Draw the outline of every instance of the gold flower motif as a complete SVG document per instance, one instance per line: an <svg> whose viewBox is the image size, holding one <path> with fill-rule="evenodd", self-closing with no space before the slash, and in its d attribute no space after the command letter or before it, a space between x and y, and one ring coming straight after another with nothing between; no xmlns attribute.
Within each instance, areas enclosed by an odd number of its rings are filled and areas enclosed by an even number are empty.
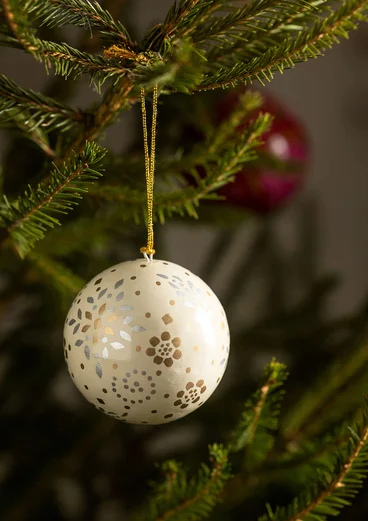
<svg viewBox="0 0 368 521"><path fill-rule="evenodd" d="M171 367L174 363L174 359L177 360L181 359L182 354L181 350L177 349L181 346L181 341L179 337L172 338L169 332L166 331L161 334L161 339L155 336L150 339L150 343L152 347L147 348L146 353L149 356L154 357L154 363L159 364L164 363L167 367Z"/></svg>
<svg viewBox="0 0 368 521"><path fill-rule="evenodd" d="M185 409L191 403L197 403L200 399L200 395L206 391L206 387L204 384L204 380L200 379L195 385L193 382L188 382L184 390L179 391L177 394L178 401L177 399L174 403L174 406L180 407L181 409Z"/></svg>

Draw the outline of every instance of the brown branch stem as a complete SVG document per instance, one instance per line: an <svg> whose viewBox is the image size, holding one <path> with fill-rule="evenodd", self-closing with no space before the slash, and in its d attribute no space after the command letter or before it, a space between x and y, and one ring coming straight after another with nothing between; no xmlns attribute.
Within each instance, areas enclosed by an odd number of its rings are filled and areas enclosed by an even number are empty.
<svg viewBox="0 0 368 521"><path fill-rule="evenodd" d="M160 192L156 196L156 202L155 206L156 210L163 208L170 208L179 205L184 207L188 204L195 204L200 200L206 197L210 193L214 191L219 182L223 181L229 174L238 160L244 152L244 149L248 147L252 141L258 137L258 133L254 133L249 136L246 144L241 148L231 161L221 173L214 178L212 182L204 186L202 186L200 190L192 195L185 197L183 197L184 190L180 192L173 192L178 194L177 200L160 201ZM102 186L97 191L90 190L89 195L107 199L108 200L123 201L129 204L134 204L143 203L145 199L142 191L142 200L132 197L130 193L126 195L119 193L103 193L104 187ZM200 158L198 158L198 164L200 164Z"/></svg>
<svg viewBox="0 0 368 521"><path fill-rule="evenodd" d="M355 449L350 456L337 477L330 484L324 491L308 505L303 509L287 520L290 521L302 521L304 517L320 504L338 488L344 486L343 482L346 476L350 471L353 464L355 460L358 456L361 450L365 444L368 438L368 426L366 426L364 430L360 440Z"/></svg>
<svg viewBox="0 0 368 521"><path fill-rule="evenodd" d="M331 25L326 25L323 30L316 35L309 41L307 43L301 42L299 47L290 52L285 56L278 57L259 70L258 71L245 74L230 80L225 80L208 85L196 87L195 91L205 91L229 85L233 85L235 81L246 81L253 77L257 77L263 73L265 74L272 67L277 67L281 63L290 60L294 56L298 55L308 45L312 45L323 38L326 34L331 33L343 23L346 18L350 18L361 10L366 3L366 0L361 0L360 4L355 9L351 11Z"/></svg>
<svg viewBox="0 0 368 521"><path fill-rule="evenodd" d="M221 472L223 468L223 464L217 463L212 472L210 480L206 484L196 495L191 498L184 500L181 504L174 508L166 512L161 516L156 519L156 521L166 521L180 512L184 510L207 495L207 492L213 482L214 484L220 475L221 477Z"/></svg>
<svg viewBox="0 0 368 521"><path fill-rule="evenodd" d="M196 43L201 43L211 38L226 34L228 30L233 28L235 26L238 30L239 26L240 26L245 24L256 16L260 16L262 12L266 11L272 7L273 5L278 6L280 5L280 0L270 0L270 4L266 7L259 13L255 14L251 13L240 21L238 22L231 21L231 23L221 29L221 31L215 33L214 31L210 32L212 28L209 28L209 34L206 34L202 39L195 39ZM202 20L197 24L200 28L203 24L204 20ZM211 9L212 11L216 11L216 7ZM248 11L249 13L249 8ZM252 42L253 44L253 39Z"/></svg>
<svg viewBox="0 0 368 521"><path fill-rule="evenodd" d="M9 0L0 0L3 7L4 16L8 26L11 31L16 39L19 43L25 50L29 52L33 52L36 48L30 44L24 36L22 36L21 31L13 13L10 2Z"/></svg>
<svg viewBox="0 0 368 521"><path fill-rule="evenodd" d="M266 34L264 30L258 30L258 32L252 32L251 41L253 48L258 43L262 43L262 36L267 36L267 40L269 41L271 35L277 34L282 26L287 26L293 23L301 14L305 14L307 11L311 11L311 6L307 4L302 7L300 11L290 15L285 19L277 18L273 26L266 32ZM221 45L213 49L214 50L210 53L209 60L213 59L220 62L228 57L231 52L235 51L240 48L243 49L244 47L244 35L242 39L225 48ZM226 51L224 53L224 48Z"/></svg>
<svg viewBox="0 0 368 521"><path fill-rule="evenodd" d="M38 145L45 154L45 155L51 159L55 159L56 155L56 152L49 146L47 142L42 140L40 136L36 132L32 132L31 134L31 138L34 143Z"/></svg>
<svg viewBox="0 0 368 521"><path fill-rule="evenodd" d="M71 175L67 177L67 179L53 191L51 195L50 195L39 203L38 205L33 208L22 217L16 220L7 230L10 233L17 227L25 221L31 217L44 206L51 202L54 198L57 195L72 181L78 176L80 175L82 171L88 168L88 163L84 163L75 170Z"/></svg>
<svg viewBox="0 0 368 521"><path fill-rule="evenodd" d="M32 100L27 100L27 104L37 109L42 109L44 112L55 113L66 115L71 119L81 122L84 120L85 115L83 111L76 111L72 109L65 109L61 107L53 107L44 103L38 103ZM11 101L15 101L15 97L10 95L6 93L1 92L0 98L5 98Z"/></svg>
<svg viewBox="0 0 368 521"><path fill-rule="evenodd" d="M169 37L174 33L177 26L185 17L189 14L193 7L195 7L199 0L192 0L191 4L189 5L185 8L181 8L181 10L178 14L177 19L173 20L166 26L165 37ZM183 33L179 33L175 36L179 36L183 37L186 35L185 32Z"/></svg>
<svg viewBox="0 0 368 521"><path fill-rule="evenodd" d="M128 98L129 94L133 88L133 85L125 82L120 84L120 88L116 89L112 86L93 115L93 124L77 137L70 145L65 152L61 161L66 159L72 151L79 153L86 141L93 141L97 139L101 133L108 125L117 114L131 103L134 101Z"/></svg>
<svg viewBox="0 0 368 521"><path fill-rule="evenodd" d="M269 380L260 390L261 394L260 398L254 408L254 417L253 422L251 426L250 433L249 442L248 444L250 445L254 439L257 429L259 420L270 389L271 383Z"/></svg>
<svg viewBox="0 0 368 521"><path fill-rule="evenodd" d="M90 19L99 24L106 27L106 29L109 29L109 27L101 17L97 14L95 14L89 13L88 16ZM49 0L50 3L56 6L61 8L65 8L65 4L60 0ZM68 6L66 10L70 11L77 14L81 13L81 9L77 7ZM123 33L119 32L119 36L123 42L129 45L130 48L130 43L127 38Z"/></svg>

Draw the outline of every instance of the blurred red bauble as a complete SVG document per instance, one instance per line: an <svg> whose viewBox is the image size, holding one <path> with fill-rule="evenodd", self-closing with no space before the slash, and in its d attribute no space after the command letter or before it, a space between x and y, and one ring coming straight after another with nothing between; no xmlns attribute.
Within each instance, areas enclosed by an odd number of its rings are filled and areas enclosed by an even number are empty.
<svg viewBox="0 0 368 521"><path fill-rule="evenodd" d="M254 119L261 112L268 112L275 118L269 131L262 136L264 143L258 150L258 159L253 163L247 163L242 171L237 173L234 181L221 188L218 193L226 197L227 203L253 210L260 213L266 213L271 212L285 205L303 186L305 172L309 156L308 140L304 128L289 109L269 95L263 94L264 103L261 108L254 111L239 129L239 133L246 127L250 119ZM244 93L244 89L228 93L218 105L217 116L219 123L227 119L239 102L239 96Z"/></svg>

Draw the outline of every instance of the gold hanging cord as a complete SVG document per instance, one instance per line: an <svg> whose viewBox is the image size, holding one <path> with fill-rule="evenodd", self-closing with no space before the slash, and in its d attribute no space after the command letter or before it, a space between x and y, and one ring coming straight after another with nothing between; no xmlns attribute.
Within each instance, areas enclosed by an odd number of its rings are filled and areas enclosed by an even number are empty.
<svg viewBox="0 0 368 521"><path fill-rule="evenodd" d="M144 255L148 261L151 261L155 252L154 247L153 214L154 190L155 155L158 102L158 85L155 83L153 93L153 109L152 118L151 141L151 150L149 151L146 107L145 98L145 92L144 88L141 88L141 103L143 130L146 182L147 198L147 246L141 248L140 250Z"/></svg>

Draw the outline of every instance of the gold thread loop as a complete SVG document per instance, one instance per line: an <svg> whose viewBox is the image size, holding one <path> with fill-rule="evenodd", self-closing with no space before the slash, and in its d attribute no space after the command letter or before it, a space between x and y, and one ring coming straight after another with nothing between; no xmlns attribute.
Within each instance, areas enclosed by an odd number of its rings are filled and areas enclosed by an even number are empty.
<svg viewBox="0 0 368 521"><path fill-rule="evenodd" d="M141 253L152 256L155 252L154 247L153 214L154 194L155 153L156 145L157 111L158 113L158 85L155 83L153 93L153 109L152 118L151 141L151 149L149 151L147 121L147 116L145 100L145 93L144 88L141 88L141 104L144 146L145 168L146 180L147 202L147 246L140 249Z"/></svg>
<svg viewBox="0 0 368 521"><path fill-rule="evenodd" d="M145 253L149 255L154 255L156 252L154 248L150 249L147 247L142 247L141 249L140 247L140 252L143 253Z"/></svg>

